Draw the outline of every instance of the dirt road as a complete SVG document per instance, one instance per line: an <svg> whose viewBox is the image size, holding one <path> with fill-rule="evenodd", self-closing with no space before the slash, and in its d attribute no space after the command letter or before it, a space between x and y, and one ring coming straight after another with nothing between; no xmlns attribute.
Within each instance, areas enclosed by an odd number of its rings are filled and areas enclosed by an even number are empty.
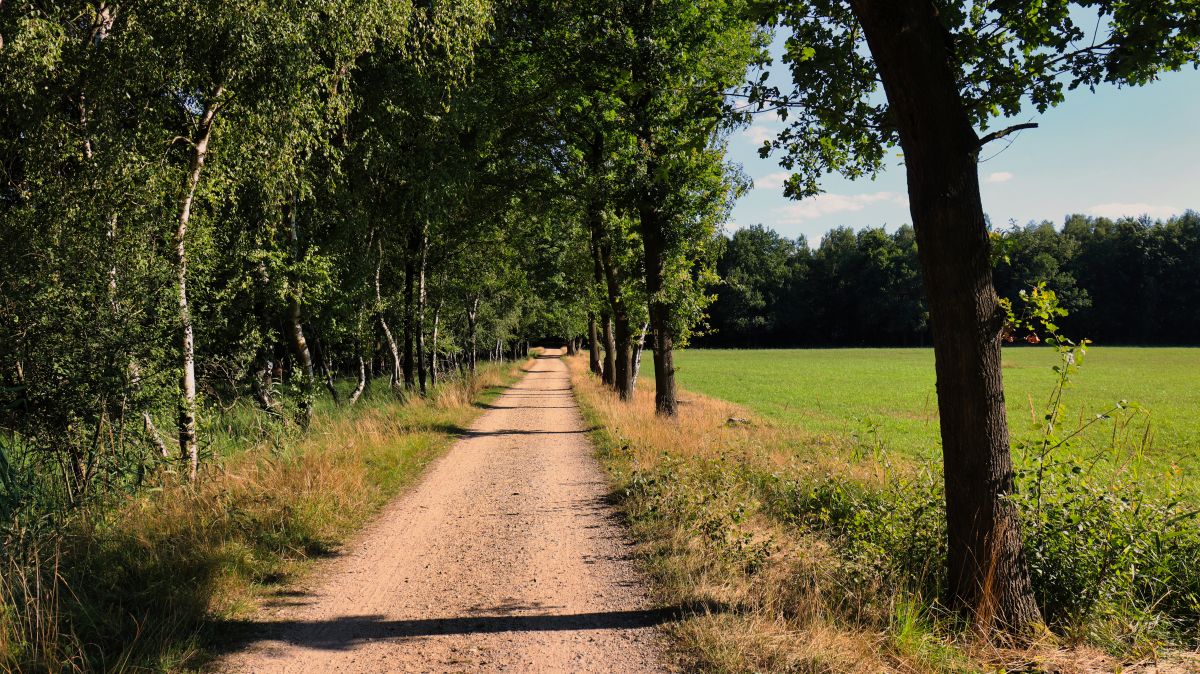
<svg viewBox="0 0 1200 674"><path fill-rule="evenodd" d="M667 611L651 609L629 557L630 548L603 497L607 488L570 389L567 366L556 357L543 356L524 379L500 397L415 488L391 505L343 556L329 562L313 577L311 590L285 593L247 631L248 647L216 664L214 671L266 673L496 672L661 673L658 625L670 617Z"/></svg>

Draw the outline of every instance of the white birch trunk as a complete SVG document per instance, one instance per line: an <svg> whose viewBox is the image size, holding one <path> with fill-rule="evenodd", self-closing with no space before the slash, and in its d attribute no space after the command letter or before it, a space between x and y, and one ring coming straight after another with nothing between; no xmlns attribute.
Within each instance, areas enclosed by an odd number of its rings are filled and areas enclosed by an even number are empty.
<svg viewBox="0 0 1200 674"><path fill-rule="evenodd" d="M196 387L193 326L187 292L187 258L186 245L188 228L195 194L207 153L208 146L217 113L220 106L219 99L223 93L223 86L217 86L207 101L201 118L188 172L184 179L178 205L178 219L175 240L175 248L177 280L179 333L182 352L182 370L179 412L178 431L181 459L186 465L189 480L195 481L198 470Z"/></svg>

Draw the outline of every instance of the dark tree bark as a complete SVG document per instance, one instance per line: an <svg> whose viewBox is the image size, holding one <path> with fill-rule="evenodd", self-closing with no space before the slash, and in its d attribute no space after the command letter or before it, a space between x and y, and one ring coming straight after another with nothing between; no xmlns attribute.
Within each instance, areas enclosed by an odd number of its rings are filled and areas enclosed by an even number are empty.
<svg viewBox="0 0 1200 674"><path fill-rule="evenodd" d="M588 316L589 366L590 371L594 374L600 374L602 371L600 356L599 333L597 326L595 313L589 311Z"/></svg>
<svg viewBox="0 0 1200 674"><path fill-rule="evenodd" d="M612 302L614 304L613 317L615 346L614 351L615 364L614 369L614 387L621 399L627 401L631 399L633 394L632 334L631 328L622 298L618 294Z"/></svg>
<svg viewBox="0 0 1200 674"><path fill-rule="evenodd" d="M600 370L601 379L603 383L611 387L616 388L616 351L611 318L611 303L607 301L607 288L599 249L598 234L593 232L592 239L592 248L594 263L594 271L595 283L599 286L605 288L606 296L605 308L600 311L603 341L603 364Z"/></svg>
<svg viewBox="0 0 1200 674"><path fill-rule="evenodd" d="M643 243L645 277L648 299L648 310L653 339L656 415L673 416L677 413L677 405L673 351L671 307L663 295L666 257L668 253L667 220L661 207L665 197L653 181L648 181L638 195L637 211ZM650 157L645 169L647 176L655 176L659 171L658 154L659 150L650 113L650 107L653 91L651 87L643 86L641 92L630 102L634 117L637 121L637 135L639 144ZM647 82L646 60L639 59L633 63L631 76L634 82ZM644 4L645 12L643 19L647 18L653 7L653 0Z"/></svg>
<svg viewBox="0 0 1200 674"><path fill-rule="evenodd" d="M674 416L677 412L677 403L670 307L663 297L664 273L666 246L662 218L653 195L647 195L639 207L639 211L644 248L647 291L649 298L648 309L653 338L653 354L655 381L655 409L657 415Z"/></svg>
<svg viewBox="0 0 1200 674"><path fill-rule="evenodd" d="M604 362L603 367L602 382L615 388L616 350L614 333L611 319L607 311L601 314L603 327L602 334L604 345Z"/></svg>
<svg viewBox="0 0 1200 674"><path fill-rule="evenodd" d="M607 350L604 380L616 390L622 400L630 400L633 391L632 372L632 338L627 309L622 295L620 274L613 256L612 247L604 235L601 214L602 205L598 199L592 199L588 206L587 218L595 269L602 280L606 292L613 325L612 348ZM594 155L598 155L598 150L593 149Z"/></svg>
<svg viewBox="0 0 1200 674"><path fill-rule="evenodd" d="M1008 497L1014 489L1014 479L1002 381L1000 336L1003 320L993 284L989 242L979 190L977 161L980 144L960 95L949 49L951 43L934 4L923 0L851 0L879 70L904 153L911 210L933 331L948 520L949 579L948 602L984 630L997 629L1020 635L1041 621L1023 555L1019 519Z"/></svg>

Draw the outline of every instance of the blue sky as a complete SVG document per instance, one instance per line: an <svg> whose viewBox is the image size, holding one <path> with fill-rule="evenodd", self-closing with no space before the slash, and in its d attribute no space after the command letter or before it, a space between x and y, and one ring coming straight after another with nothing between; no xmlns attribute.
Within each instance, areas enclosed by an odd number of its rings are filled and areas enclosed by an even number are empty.
<svg viewBox="0 0 1200 674"><path fill-rule="evenodd" d="M1164 217L1190 208L1200 210L1200 71L1190 70L1164 74L1159 82L1140 88L1101 87L1094 94L1084 89L1068 93L1066 102L1040 116L1033 109L1016 121L1036 121L1041 127L1020 133L1010 147L979 165L984 208L996 226L1049 219L1060 225L1066 214L1078 212L1115 217L1123 215ZM849 181L832 175L823 180L824 195L798 202L783 197L781 183L788 173L778 165L778 157L758 158L757 151L766 137L784 127L773 113L758 114L752 127L735 132L729 140L729 154L755 182L755 187L735 205L727 230L761 223L790 238L803 234L814 247L826 231L838 226L886 226L889 232L911 221L907 206L904 171L893 151L889 167L874 180ZM778 60L782 42L778 38L771 52L777 56L770 80L783 88L787 85L786 69ZM991 144L982 152L985 158L1003 149L1006 140Z"/></svg>

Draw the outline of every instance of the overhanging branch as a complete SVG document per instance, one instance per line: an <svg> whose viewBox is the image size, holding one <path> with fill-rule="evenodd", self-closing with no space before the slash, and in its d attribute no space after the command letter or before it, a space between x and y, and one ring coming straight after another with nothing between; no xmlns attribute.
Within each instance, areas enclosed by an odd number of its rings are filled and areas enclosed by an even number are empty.
<svg viewBox="0 0 1200 674"><path fill-rule="evenodd" d="M979 140L978 146L981 148L988 143L997 140L1001 139L1018 131L1035 128L1039 126L1037 123L1022 123L999 130L986 135Z"/></svg>

